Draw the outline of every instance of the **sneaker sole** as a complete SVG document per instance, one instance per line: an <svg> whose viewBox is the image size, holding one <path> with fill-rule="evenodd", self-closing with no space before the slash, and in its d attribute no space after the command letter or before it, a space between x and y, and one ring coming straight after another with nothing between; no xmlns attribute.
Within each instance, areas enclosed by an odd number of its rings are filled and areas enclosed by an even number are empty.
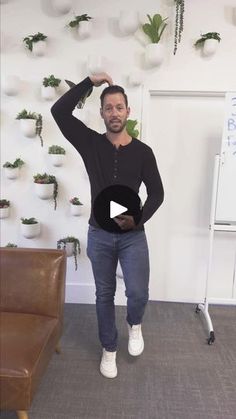
<svg viewBox="0 0 236 419"><path fill-rule="evenodd" d="M133 356L137 356L141 355L144 349L144 342L143 344L139 351L136 352L131 350L131 349L128 345L128 350L129 354Z"/></svg>
<svg viewBox="0 0 236 419"><path fill-rule="evenodd" d="M112 378L110 379L115 378L117 377L117 370L113 373L108 373L104 370L102 369L104 368L100 367L100 372L103 376L107 378Z"/></svg>

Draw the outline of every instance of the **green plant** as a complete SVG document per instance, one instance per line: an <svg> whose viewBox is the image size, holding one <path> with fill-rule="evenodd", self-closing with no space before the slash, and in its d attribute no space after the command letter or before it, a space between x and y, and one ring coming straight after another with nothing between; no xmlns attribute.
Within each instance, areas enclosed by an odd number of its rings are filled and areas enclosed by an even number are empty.
<svg viewBox="0 0 236 419"><path fill-rule="evenodd" d="M3 167L6 168L18 168L16 167L21 168L23 165L24 163L25 165L24 161L19 158L18 158L13 162L15 163L11 163L7 161L7 162L3 164Z"/></svg>
<svg viewBox="0 0 236 419"><path fill-rule="evenodd" d="M43 81L43 85L46 87L50 86L51 87L58 87L61 81L61 79L55 78L54 75L50 75L49 77L44 77Z"/></svg>
<svg viewBox="0 0 236 419"><path fill-rule="evenodd" d="M76 106L78 107L76 108L82 109L84 107L86 99L91 95L93 88L93 87L91 88L83 94L78 103ZM65 82L70 86L68 87L72 88L76 85L75 83L68 80L65 80Z"/></svg>
<svg viewBox="0 0 236 419"><path fill-rule="evenodd" d="M32 51L33 47L33 43L40 41L43 41L48 37L43 34L39 32L37 34L33 35L29 35L29 36L24 38L23 41L26 45L29 50Z"/></svg>
<svg viewBox="0 0 236 419"><path fill-rule="evenodd" d="M74 197L70 199L70 203L74 205L83 205L80 201L78 197Z"/></svg>
<svg viewBox="0 0 236 419"><path fill-rule="evenodd" d="M9 242L5 247L13 248L17 248L17 245L13 243Z"/></svg>
<svg viewBox="0 0 236 419"><path fill-rule="evenodd" d="M5 199L1 199L0 202L0 208L6 208L10 207L10 201Z"/></svg>
<svg viewBox="0 0 236 419"><path fill-rule="evenodd" d="M75 264L75 269L76 271L78 267L77 258L77 254L80 254L81 250L80 245L80 240L72 236L67 236L67 237L60 239L57 242L57 249L61 249L65 250L66 248L66 243L73 243L73 253Z"/></svg>
<svg viewBox="0 0 236 419"><path fill-rule="evenodd" d="M34 112L27 112L26 108L25 110L24 108L21 112L20 111L16 117L17 120L24 119L35 119L36 121L36 127L35 132L39 137L41 142L41 146L43 146L43 139L41 135L42 131L42 124L43 126L42 119L42 115Z"/></svg>
<svg viewBox="0 0 236 419"><path fill-rule="evenodd" d="M62 147L57 145L54 145L50 146L48 150L48 154L61 154L65 155L66 153L65 149Z"/></svg>
<svg viewBox="0 0 236 419"><path fill-rule="evenodd" d="M174 41L174 52L173 50L174 55L176 54L177 50L178 43L180 43L183 30L184 26L184 15L185 7L184 0L175 0L176 6L175 28Z"/></svg>
<svg viewBox="0 0 236 419"><path fill-rule="evenodd" d="M69 22L68 26L72 28L77 27L81 21L88 21L93 18L87 15L88 14L85 14L81 15L75 16L75 19Z"/></svg>
<svg viewBox="0 0 236 419"><path fill-rule="evenodd" d="M53 194L54 204L54 210L56 210L57 206L58 185L56 178L54 175L49 175L46 173L42 174L38 174L33 176L34 179L34 183L43 184L54 184L54 190Z"/></svg>
<svg viewBox="0 0 236 419"><path fill-rule="evenodd" d="M220 34L216 32L209 32L205 34L201 34L201 38L200 38L195 42L194 46L197 47L202 46L207 39L214 39L218 41L219 42L221 41Z"/></svg>
<svg viewBox="0 0 236 419"><path fill-rule="evenodd" d="M152 19L148 13L147 17L148 17L150 23L147 23L141 26L145 34L148 35L151 40L152 43L157 43L159 42L164 30L167 25L168 24L164 22L169 18L162 19L161 15L159 14L155 14Z"/></svg>
<svg viewBox="0 0 236 419"><path fill-rule="evenodd" d="M126 130L128 134L132 137L137 138L139 135L139 130L135 128L138 122L136 121L138 120L134 120L128 119L126 123Z"/></svg>
<svg viewBox="0 0 236 419"><path fill-rule="evenodd" d="M22 224L26 224L29 225L33 224L37 224L39 222L33 217L29 218L25 218L21 217Z"/></svg>

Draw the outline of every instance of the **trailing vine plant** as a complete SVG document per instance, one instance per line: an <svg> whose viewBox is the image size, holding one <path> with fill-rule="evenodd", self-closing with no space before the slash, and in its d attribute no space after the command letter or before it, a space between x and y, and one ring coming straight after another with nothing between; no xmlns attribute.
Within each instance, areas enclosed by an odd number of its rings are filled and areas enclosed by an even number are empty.
<svg viewBox="0 0 236 419"><path fill-rule="evenodd" d="M173 50L174 55L176 54L177 50L178 43L180 43L184 25L184 11L185 9L184 0L175 0L176 6L175 26L174 45L174 52Z"/></svg>

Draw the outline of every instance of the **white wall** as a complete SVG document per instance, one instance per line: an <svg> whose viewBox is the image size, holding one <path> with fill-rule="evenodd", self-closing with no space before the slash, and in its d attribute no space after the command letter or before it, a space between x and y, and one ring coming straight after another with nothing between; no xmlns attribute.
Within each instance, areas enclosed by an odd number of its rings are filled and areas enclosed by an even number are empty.
<svg viewBox="0 0 236 419"><path fill-rule="evenodd" d="M74 271L73 259L68 259L67 284L67 301L76 302L94 302L94 289L91 267L86 255L87 226L90 209L89 182L80 157L59 131L50 114L51 103L43 101L40 96L40 85L43 78L52 74L62 79L66 78L78 82L87 76L86 61L88 54L104 54L107 69L116 83L124 86L128 94L132 112L130 118L142 120L142 87L132 88L127 85L127 75L134 70L140 71L145 85L148 83L160 90L232 90L236 89L235 74L236 20L233 16L234 0L186 0L183 38L176 55L173 57L174 9L174 0L155 1L151 0L142 1L88 0L74 1L72 11L65 15L57 15L53 10L51 1L5 0L1 6L2 31L1 70L3 77L12 74L18 75L21 80L21 90L18 96L9 97L2 93L1 128L2 132L1 165L7 160L11 161L20 156L26 163L18 180L11 181L2 176L1 197L11 200L11 217L1 221L1 246L5 245L10 241L24 247L39 247L54 248L59 238L70 235L80 238L82 250L79 260L78 272ZM160 12L164 17L169 16L169 24L163 38L165 49L165 60L159 68L147 68L143 63L145 42L141 32L128 36L121 36L117 30L117 19L121 10L137 9L141 17ZM19 123L14 116L24 108L40 113L43 117L43 128L44 148L41 149L39 139L27 139L20 133ZM45 172L56 175L59 185L58 209L53 211L53 202L40 200L34 193L33 174ZM201 33L219 31L222 37L217 54L210 58L204 58L191 46ZM91 38L81 41L74 38L65 26L75 15L85 13L93 17L93 32ZM22 38L40 31L48 36L48 49L45 57L34 57L23 47ZM42 224L42 232L40 237L30 240L23 238L20 233L20 220L21 216L26 217L36 216ZM102 88L97 88L88 100L87 106L91 114L90 126L100 131L104 129L99 116L99 98ZM65 167L57 168L51 166L47 154L47 147L52 144L63 145L67 153ZM82 217L77 218L69 214L69 198L75 195L79 196L84 204ZM119 284L117 301L124 302L122 281ZM193 285L188 294L189 302L195 298ZM67 90L66 84L62 83L60 94ZM156 283L155 298L161 298ZM153 235L150 228L147 235ZM180 292L177 299L181 300Z"/></svg>

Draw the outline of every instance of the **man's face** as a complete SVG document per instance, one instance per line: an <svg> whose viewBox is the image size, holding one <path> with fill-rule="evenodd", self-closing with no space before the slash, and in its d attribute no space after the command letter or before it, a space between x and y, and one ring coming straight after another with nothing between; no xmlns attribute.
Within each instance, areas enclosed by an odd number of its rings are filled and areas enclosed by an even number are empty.
<svg viewBox="0 0 236 419"><path fill-rule="evenodd" d="M103 106L100 110L101 116L104 120L104 122L108 132L117 133L122 132L126 125L126 122L130 112L130 108L126 106L125 99L122 93L116 93L112 94L106 94L104 98Z"/></svg>

